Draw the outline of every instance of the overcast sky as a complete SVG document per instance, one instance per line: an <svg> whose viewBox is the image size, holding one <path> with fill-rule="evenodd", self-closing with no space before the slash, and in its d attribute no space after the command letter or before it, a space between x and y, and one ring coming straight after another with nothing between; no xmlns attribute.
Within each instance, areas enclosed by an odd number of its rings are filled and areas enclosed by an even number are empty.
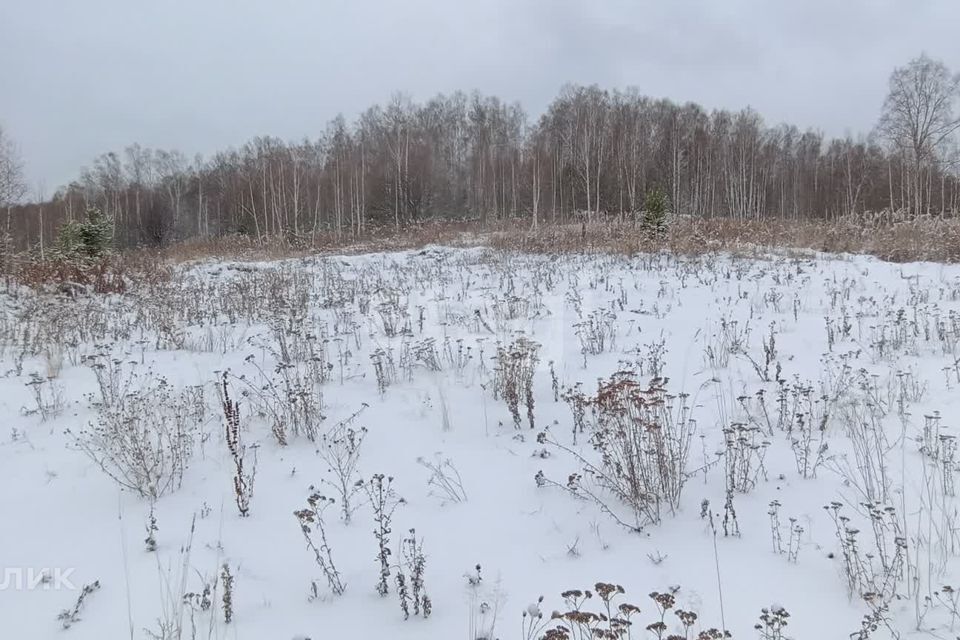
<svg viewBox="0 0 960 640"><path fill-rule="evenodd" d="M438 92L475 89L522 102L529 114L538 115L565 82L594 83L610 88L634 85L647 95L699 102L708 108L753 106L771 123L788 122L834 135L866 133L877 119L890 71L923 51L960 71L960 0L315 0L0 0L0 122L20 146L33 194L41 183L48 194L71 179L98 154L133 144L208 154L265 133L288 139L318 136L328 119L341 112L349 118L400 89L421 100Z"/></svg>

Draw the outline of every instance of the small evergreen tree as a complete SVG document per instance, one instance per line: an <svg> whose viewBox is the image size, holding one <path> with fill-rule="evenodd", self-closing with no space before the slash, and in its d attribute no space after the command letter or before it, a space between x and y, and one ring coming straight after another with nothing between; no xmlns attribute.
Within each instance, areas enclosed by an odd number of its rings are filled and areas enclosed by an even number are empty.
<svg viewBox="0 0 960 640"><path fill-rule="evenodd" d="M646 193L644 208L643 219L644 226L654 235L660 237L665 231L668 206L667 198L664 192L658 187L655 187Z"/></svg>
<svg viewBox="0 0 960 640"><path fill-rule="evenodd" d="M110 247L113 230L111 222L96 208L88 208L86 212L86 220L79 222L68 222L63 224L58 231L57 242L57 254L64 258L74 259L79 258L98 258L107 253Z"/></svg>

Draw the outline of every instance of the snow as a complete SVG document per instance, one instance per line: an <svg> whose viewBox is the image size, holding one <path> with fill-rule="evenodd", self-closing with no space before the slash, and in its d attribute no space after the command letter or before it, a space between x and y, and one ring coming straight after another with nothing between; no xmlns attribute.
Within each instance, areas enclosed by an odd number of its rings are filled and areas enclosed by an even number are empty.
<svg viewBox="0 0 960 640"><path fill-rule="evenodd" d="M891 486L887 497L906 538L906 565L890 600L889 623L905 637L948 636L953 616L935 592L958 580L956 499L942 482L957 464L920 451L926 415L941 412L944 434L953 434L960 400L960 267L934 264L893 264L856 256L702 256L526 255L433 246L419 251L237 264L206 262L180 268L172 283L119 296L64 298L11 288L2 298L0 410L6 418L0 433L0 568L8 578L16 571L68 570L73 588L5 583L0 592L0 638L148 638L162 618L183 617L183 638L521 638L522 617L565 610L561 592L607 582L624 586L626 600L640 607L632 638L649 637L643 627L660 618L648 593L675 590L677 607L697 612L703 628L726 626L735 638L754 638L762 607L790 612L785 638L842 638L858 631L869 605L847 589L840 544L826 505L836 500L858 528L864 553L875 545L863 498L841 469L854 454L844 407L861 406L872 388L885 404L880 423L890 445L880 453ZM358 462L359 478L385 473L404 502L395 512L390 547L397 562L400 540L414 527L427 555L425 586L434 606L431 617L404 620L395 594L381 599L375 590L379 569L370 504L361 503L350 524L341 523L336 505L324 514L330 547L347 589L341 597L331 594L294 517L314 487L332 496L329 470L316 451L323 443L291 434L282 447L243 389L277 377L272 322L286 317L289 329L328 334L329 378L322 386L321 435L362 408L354 424L368 429ZM687 394L696 425L679 509L637 532L625 529L593 502L535 482L537 471L562 485L583 467L569 453L536 442L541 430L589 458L595 455L584 435L572 445L572 409L552 391L551 362L561 391L580 382L587 395L616 371L632 366L645 385L661 351L667 391ZM182 485L155 500L157 551L145 549L151 500L122 489L78 448L77 435L97 421L100 393L94 371L81 356L107 351L138 377L132 388L166 379L175 391L200 384L206 408ZM724 427L750 421L738 399L761 391L774 408L779 376L787 385L810 384L815 398L839 388L823 437L829 446L813 478L799 474L789 433L762 424L763 465L751 490L733 496L741 536L724 536ZM535 426L515 428L508 406L491 391L497 344L508 345L521 334L541 345L533 380ZM224 419L216 389L225 370L241 407L243 440L258 459L249 517L239 517L233 494L234 462L225 443ZM441 371L416 363L380 394L370 356L377 349L401 350L434 337ZM218 587L211 610L179 613L182 596L216 580L226 562L235 578L233 621L224 624ZM615 337L600 354L584 354L576 326L596 311L608 313ZM423 462L446 461L457 468L467 500L458 502L440 497ZM62 412L43 418L34 401L31 373L62 393ZM83 585L100 581L67 631L56 614L73 607ZM773 551L770 502L779 501L783 554ZM460 339L471 359L457 368L444 355L444 343L455 353ZM791 517L802 528L795 562L787 554ZM390 337L379 305L398 312L401 332ZM744 344L711 363L706 348L717 354L738 330ZM764 343L773 331L776 349L764 381ZM605 493L617 516L631 520L630 509ZM715 516L716 535L700 511L704 499ZM679 632L677 616L667 615L671 631ZM872 637L890 637L883 623Z"/></svg>

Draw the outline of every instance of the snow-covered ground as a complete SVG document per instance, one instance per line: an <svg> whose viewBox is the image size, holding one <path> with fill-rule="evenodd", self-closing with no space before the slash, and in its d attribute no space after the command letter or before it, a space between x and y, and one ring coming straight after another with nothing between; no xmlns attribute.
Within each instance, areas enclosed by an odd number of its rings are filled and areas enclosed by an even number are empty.
<svg viewBox="0 0 960 640"><path fill-rule="evenodd" d="M636 604L630 638L655 638L661 614L651 592L674 595L662 637L724 627L736 638L950 637L960 632L955 595L942 588L960 582L954 431L960 407L960 267L931 264L888 264L870 258L814 256L769 258L578 255L554 257L432 247L422 251L256 263L205 263L179 269L172 281L131 287L124 296L61 296L11 289L1 299L0 474L0 638L408 638L533 640L561 623L578 639L576 620L606 629L610 622L550 618L570 610L561 592L590 589L583 611L603 610L596 582L623 586L615 601ZM403 616L395 576L403 572L411 595L416 582L410 529L422 544L431 614ZM391 487L387 596L377 595L381 571L373 501L376 473ZM305 510L314 491L337 501L321 511L328 548ZM761 610L781 607L790 613L785 629L761 623ZM239 407L238 430L230 434L222 396L223 387ZM232 621L223 620L224 564L232 576ZM252 486L246 518L236 498L238 459L240 492ZM328 581L307 538L339 574ZM350 496L350 523L344 523L340 480ZM700 615L685 632L677 608ZM99 583L72 614L84 585ZM518 427L506 400L516 394ZM525 379L532 372L530 408Z"/></svg>

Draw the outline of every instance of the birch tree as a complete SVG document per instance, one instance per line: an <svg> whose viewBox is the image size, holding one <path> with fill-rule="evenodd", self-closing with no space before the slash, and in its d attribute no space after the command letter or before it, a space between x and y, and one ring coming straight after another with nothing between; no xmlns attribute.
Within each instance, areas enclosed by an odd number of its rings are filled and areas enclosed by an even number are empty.
<svg viewBox="0 0 960 640"><path fill-rule="evenodd" d="M6 206L17 202L26 192L26 186L23 174L23 167L19 152L15 144L6 134L4 130L0 125L0 206Z"/></svg>
<svg viewBox="0 0 960 640"><path fill-rule="evenodd" d="M925 172L937 163L951 137L960 127L960 115L955 111L960 97L960 75L953 75L942 62L934 60L923 54L903 67L895 69L890 78L888 95L884 103L878 129L882 136L897 150L909 156L912 162L908 206L914 214L930 211L930 198L924 195Z"/></svg>

